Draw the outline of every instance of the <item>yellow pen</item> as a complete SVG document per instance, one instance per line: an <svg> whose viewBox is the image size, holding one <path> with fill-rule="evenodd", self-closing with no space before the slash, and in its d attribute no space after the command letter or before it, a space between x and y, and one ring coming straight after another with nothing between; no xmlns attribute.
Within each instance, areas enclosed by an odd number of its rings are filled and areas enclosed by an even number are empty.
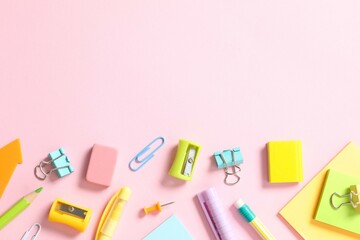
<svg viewBox="0 0 360 240"><path fill-rule="evenodd" d="M111 240L121 216L124 207L128 201L130 197L131 193L131 189L127 187L123 187L119 192L119 193L113 201L110 211L109 211L105 220L103 224L100 222L102 225L99 232L97 240Z"/></svg>
<svg viewBox="0 0 360 240"><path fill-rule="evenodd" d="M252 211L247 204L245 204L240 198L239 200L235 202L234 206L238 209L238 211L245 219L256 231L263 240L276 240L276 239L265 227L262 223L256 216Z"/></svg>

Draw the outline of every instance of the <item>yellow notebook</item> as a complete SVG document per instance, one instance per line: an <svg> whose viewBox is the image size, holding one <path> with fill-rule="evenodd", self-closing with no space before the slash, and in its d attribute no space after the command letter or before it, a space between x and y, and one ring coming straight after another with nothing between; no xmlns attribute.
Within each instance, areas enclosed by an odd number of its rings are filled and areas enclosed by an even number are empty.
<svg viewBox="0 0 360 240"><path fill-rule="evenodd" d="M360 149L358 146L351 142L301 190L279 213L305 240L335 240L342 239L340 240L359 239L360 235L319 222L314 219L315 214L322 191L322 187L325 180L327 170L330 168L350 175L358 175L360 167Z"/></svg>
<svg viewBox="0 0 360 240"><path fill-rule="evenodd" d="M302 146L301 141L272 141L267 144L268 150L269 172L269 183L301 182L303 181L303 175L302 152Z"/></svg>

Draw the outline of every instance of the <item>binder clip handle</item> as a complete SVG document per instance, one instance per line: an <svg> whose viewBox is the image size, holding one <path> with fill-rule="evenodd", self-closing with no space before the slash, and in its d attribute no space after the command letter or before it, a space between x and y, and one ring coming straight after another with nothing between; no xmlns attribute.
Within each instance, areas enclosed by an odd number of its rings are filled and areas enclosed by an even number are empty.
<svg viewBox="0 0 360 240"><path fill-rule="evenodd" d="M360 203L359 201L355 202L353 201L353 197L354 195L357 196L360 194L353 191L349 191L351 192L349 194L345 194L341 195L339 193L335 192L331 195L330 199L330 203L331 205L334 209L338 209L344 205L346 205L351 204L353 208L357 208L357 207ZM337 206L334 204L333 197L336 196L339 198L343 198L348 197L349 199L349 201L347 202L343 202L339 205Z"/></svg>
<svg viewBox="0 0 360 240"><path fill-rule="evenodd" d="M44 180L49 176L49 173L46 173L42 167L42 163L41 163L35 167L34 170L34 174L36 178L43 181ZM39 171L42 175L38 175Z"/></svg>
<svg viewBox="0 0 360 240"><path fill-rule="evenodd" d="M226 169L225 171L225 176L226 174L224 181L225 184L230 186L234 185L240 181L240 176L235 173L228 173ZM235 176L235 180L233 181L229 181L228 179L230 176L234 178Z"/></svg>
<svg viewBox="0 0 360 240"><path fill-rule="evenodd" d="M43 167L44 164L48 164L48 163L44 161L37 165L34 170L34 175L35 173L36 178L43 181L44 180L49 176L55 171L59 170L60 169L68 168L70 166L64 166L56 168L53 168L46 172ZM39 171L38 170L39 168L40 172L43 175L38 175Z"/></svg>
<svg viewBox="0 0 360 240"><path fill-rule="evenodd" d="M345 202L340 203L342 204L335 206L337 205L335 205L333 200L334 196L337 196L339 198L344 198L350 196L350 194L348 194L340 195L339 193L335 192L331 195L330 199L330 203L331 205L334 209L338 209L344 205L350 204L351 202L352 201Z"/></svg>

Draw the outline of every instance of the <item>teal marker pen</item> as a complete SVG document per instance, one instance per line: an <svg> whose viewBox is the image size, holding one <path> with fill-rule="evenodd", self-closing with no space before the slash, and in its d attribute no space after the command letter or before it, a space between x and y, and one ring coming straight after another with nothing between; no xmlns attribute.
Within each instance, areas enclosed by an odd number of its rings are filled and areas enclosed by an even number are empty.
<svg viewBox="0 0 360 240"><path fill-rule="evenodd" d="M240 199L234 203L234 206L237 208L239 212L245 219L256 231L263 240L277 240L271 234L265 227L262 223L256 216L252 211L247 204L246 204Z"/></svg>

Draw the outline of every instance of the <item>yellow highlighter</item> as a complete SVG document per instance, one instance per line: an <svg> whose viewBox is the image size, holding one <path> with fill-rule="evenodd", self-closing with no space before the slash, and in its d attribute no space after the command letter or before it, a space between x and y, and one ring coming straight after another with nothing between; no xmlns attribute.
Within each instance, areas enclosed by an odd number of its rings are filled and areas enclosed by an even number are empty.
<svg viewBox="0 0 360 240"><path fill-rule="evenodd" d="M234 205L238 210L238 211L244 218L256 231L261 238L263 240L276 240L276 239L265 227L262 223L257 217L247 204L246 204L240 199L234 203Z"/></svg>
<svg viewBox="0 0 360 240"><path fill-rule="evenodd" d="M100 221L96 235L96 240L111 240L121 216L124 207L128 201L130 197L131 193L131 189L127 187L123 187L125 188L122 188L112 197L104 211Z"/></svg>

